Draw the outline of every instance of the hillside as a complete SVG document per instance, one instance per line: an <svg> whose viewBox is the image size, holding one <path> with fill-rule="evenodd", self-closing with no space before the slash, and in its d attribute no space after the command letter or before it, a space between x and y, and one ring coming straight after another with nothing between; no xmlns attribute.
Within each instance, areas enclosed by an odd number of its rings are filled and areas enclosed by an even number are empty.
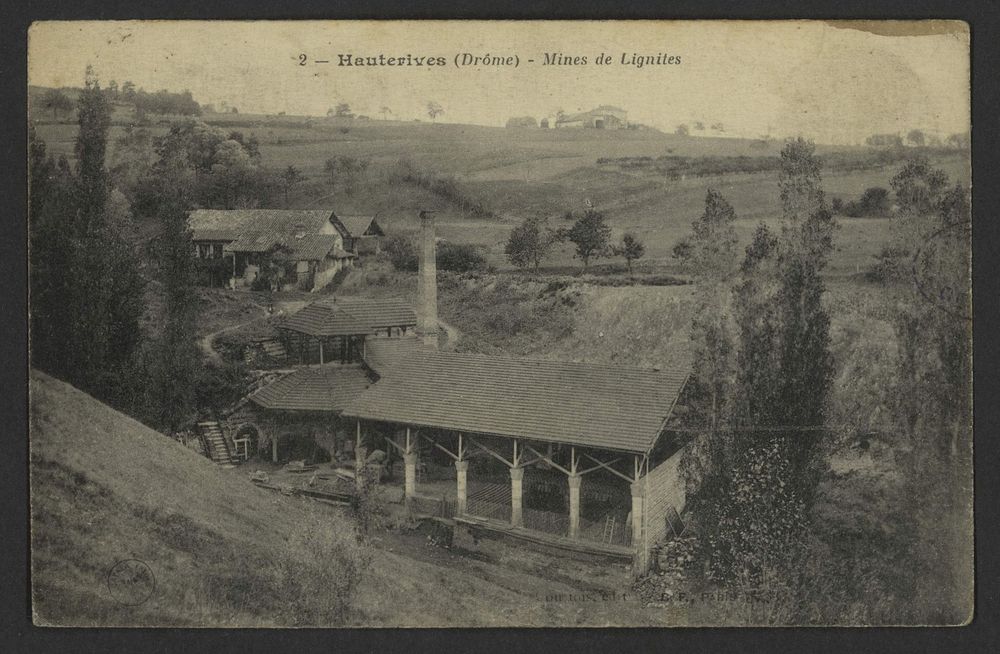
<svg viewBox="0 0 1000 654"><path fill-rule="evenodd" d="M568 225L563 218L569 211L580 213L590 203L606 215L616 240L629 230L646 243L646 255L639 265L672 271L672 247L690 231L690 223L702 212L707 189L718 189L736 209L738 234L745 244L760 221L776 225L781 213L776 171L759 169L763 161L777 158L783 141L664 134L655 130L620 130L507 128L457 124L233 114L204 114L200 119L226 132L236 130L259 141L262 165L277 171L293 166L306 176L289 194L287 205L292 208L330 207L343 214L375 214L390 232L414 228L419 209L436 209L440 235L448 240L482 245L494 266L509 267L502 248L512 226L527 217L543 215L554 229ZM885 152L863 147L818 145L817 154L831 159L822 172L827 197L851 201L873 186L888 188L909 149L878 160ZM889 220L841 217L830 273L851 274L866 270L889 240ZM69 116L56 123L42 115L36 130L52 153L72 158L77 128ZM960 153L934 150L927 153L954 181L969 182L969 159ZM124 107L116 105L109 140L109 165L117 163L116 142L133 119ZM330 158L367 162L364 172L332 178L323 168ZM657 160L673 157L679 168L669 175L650 167L629 168L628 161ZM562 245L547 258L546 265L576 265L570 245ZM146 127L156 137L165 134L176 117L151 117ZM274 197L272 206L285 206L284 197Z"/></svg>
<svg viewBox="0 0 1000 654"><path fill-rule="evenodd" d="M221 470L196 453L45 374L33 370L30 381L31 402L32 593L35 623L49 625L291 626L309 624L356 624L369 626L665 624L669 616L663 610L643 609L635 600L611 602L568 601L564 598L624 589L626 571L558 559L497 543L483 543L473 556L429 546L422 532L382 531L363 547L354 540L350 519L335 508L259 489L246 480L246 469ZM108 570L124 559L144 560L156 578L149 600L132 607L115 602L108 587ZM353 596L344 583L350 570L359 583Z"/></svg>

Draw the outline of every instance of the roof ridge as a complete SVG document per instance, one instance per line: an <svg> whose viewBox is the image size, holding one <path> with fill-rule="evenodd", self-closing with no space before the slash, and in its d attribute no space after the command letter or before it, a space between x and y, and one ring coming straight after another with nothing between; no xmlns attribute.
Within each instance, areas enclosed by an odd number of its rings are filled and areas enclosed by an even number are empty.
<svg viewBox="0 0 1000 654"><path fill-rule="evenodd" d="M649 373L677 372L683 374L690 374L685 363L670 364L666 367L648 368L611 363L580 361L572 361L557 359L549 359L501 354L495 355L478 353L428 350L420 351L430 356L449 356L457 358L475 358L498 361L505 361L518 363L551 364L573 365L584 367L594 367L632 372Z"/></svg>

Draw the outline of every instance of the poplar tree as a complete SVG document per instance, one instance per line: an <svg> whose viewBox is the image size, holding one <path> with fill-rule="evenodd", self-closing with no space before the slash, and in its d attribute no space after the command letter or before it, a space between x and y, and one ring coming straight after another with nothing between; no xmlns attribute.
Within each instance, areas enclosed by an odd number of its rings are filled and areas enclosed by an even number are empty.
<svg viewBox="0 0 1000 654"><path fill-rule="evenodd" d="M37 195L39 218L32 227L32 362L106 401L121 404L135 380L132 375L135 356L142 337L139 321L143 308L143 281L138 266L128 208L120 194L112 196L105 161L107 134L110 123L110 106L90 68L78 101L79 130L75 147L77 162L75 175L62 168L60 182L46 188L34 169L34 184L43 184Z"/></svg>

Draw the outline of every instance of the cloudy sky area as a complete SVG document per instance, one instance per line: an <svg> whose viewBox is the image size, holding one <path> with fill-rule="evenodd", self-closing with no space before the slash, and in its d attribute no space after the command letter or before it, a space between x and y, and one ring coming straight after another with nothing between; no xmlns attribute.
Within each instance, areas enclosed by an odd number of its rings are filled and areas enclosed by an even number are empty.
<svg viewBox="0 0 1000 654"><path fill-rule="evenodd" d="M354 111L376 117L384 104L400 119L425 119L428 99L438 101L446 112L437 121L502 126L510 116L531 115L540 118L561 109L572 112L610 103L627 109L630 120L670 130L680 123L723 123L729 134L754 137L768 133L776 137L801 134L824 143L855 143L874 132L904 132L915 127L944 135L969 129L969 40L961 24L951 24L958 32L911 36L887 36L816 22L753 23L736 21L698 22L496 22L188 22L59 22L35 24L29 35L29 84L45 86L81 86L86 64L92 64L102 82L130 80L147 90L190 90L198 102L235 105L243 113L323 114L338 102L349 102ZM336 66L337 54L443 56L449 64L444 67L349 68ZM520 56L520 67L455 68L455 54ZM681 56L682 64L636 67L620 64L622 54ZM587 66L541 66L544 52L587 57ZM615 63L605 66L592 63L599 53L610 53ZM299 66L299 54L307 54L308 64Z"/></svg>

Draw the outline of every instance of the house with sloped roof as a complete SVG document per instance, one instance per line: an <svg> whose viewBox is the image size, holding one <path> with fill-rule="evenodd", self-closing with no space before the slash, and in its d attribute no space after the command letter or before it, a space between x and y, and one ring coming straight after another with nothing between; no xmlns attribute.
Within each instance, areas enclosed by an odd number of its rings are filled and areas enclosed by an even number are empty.
<svg viewBox="0 0 1000 654"><path fill-rule="evenodd" d="M378 251L378 238L384 234L373 217L350 216L342 219L330 210L286 210L264 209L240 210L202 210L191 211L188 223L192 233L193 254L199 260L203 281L208 284L225 283L234 288L251 285L263 274L262 267L279 267L280 274L273 275L284 283L296 284L304 290L316 290L323 287L342 269L352 266L361 248L365 253Z"/></svg>
<svg viewBox="0 0 1000 654"><path fill-rule="evenodd" d="M555 123L555 128L580 128L603 129L625 129L628 125L626 110L612 105L602 105L589 111L571 114L566 114L558 117Z"/></svg>

